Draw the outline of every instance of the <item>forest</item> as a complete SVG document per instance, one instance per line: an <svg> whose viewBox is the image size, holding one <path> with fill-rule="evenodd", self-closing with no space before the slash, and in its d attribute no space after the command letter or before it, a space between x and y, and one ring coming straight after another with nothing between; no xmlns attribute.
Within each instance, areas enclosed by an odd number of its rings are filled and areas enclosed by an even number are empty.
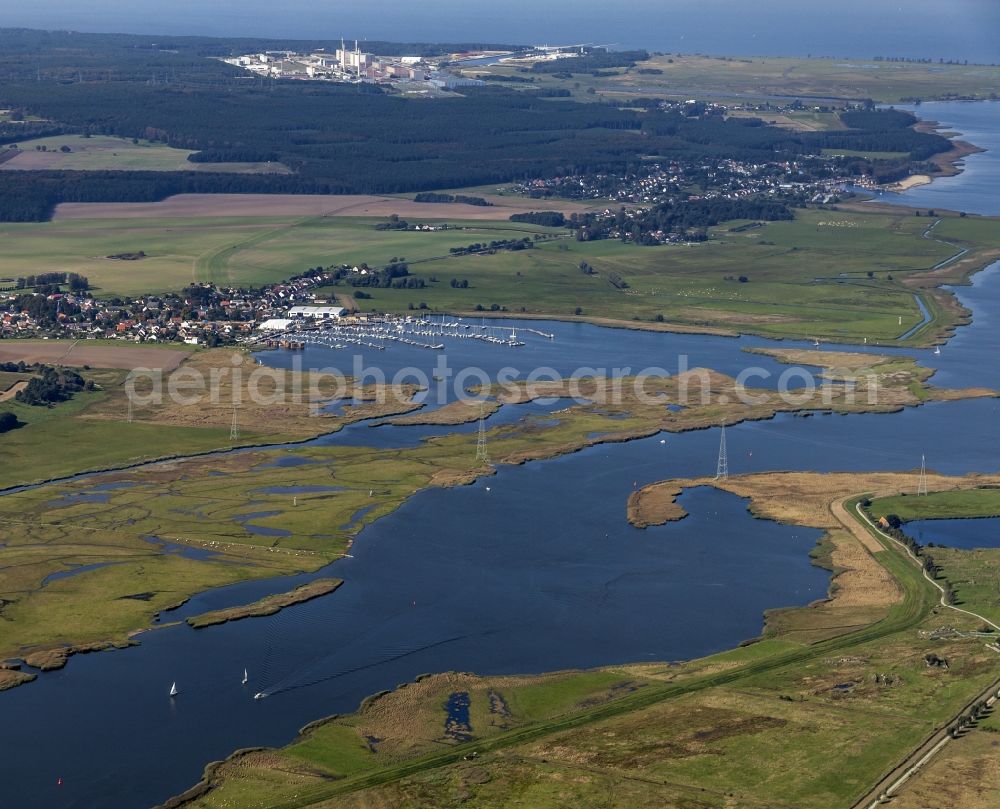
<svg viewBox="0 0 1000 809"><path fill-rule="evenodd" d="M637 62L649 60L650 56L646 50L624 51L611 51L596 49L577 56L561 58L550 61L537 62L531 68L532 72L539 73L590 73L610 68L635 67Z"/></svg>
<svg viewBox="0 0 1000 809"><path fill-rule="evenodd" d="M622 208L615 217L604 217L593 214L573 215L567 222L567 226L575 229L579 240L607 239L617 232L619 238L628 239L640 245L656 245L662 242L656 234L680 234L688 241L702 241L708 238L705 229L724 222L742 219L768 221L786 221L794 218L793 212L784 202L751 198L734 200L720 198L679 201L675 203L664 203L631 216Z"/></svg>
<svg viewBox="0 0 1000 809"><path fill-rule="evenodd" d="M290 167L292 174L111 171L0 171L0 221L38 221L48 218L59 201L102 202L154 201L178 193L404 193L579 174L634 171L646 159L665 159L699 164L727 158L759 163L817 155L825 148L904 152L919 161L950 147L942 136L914 131L912 115L890 111L859 112L844 120L864 128L844 131L793 133L754 120L626 108L600 102L554 101L506 87L467 88L439 99L407 99L376 86L285 81L260 83L204 53L246 49L249 42L194 38L154 47L147 38L6 31L0 31L0 106L46 119L60 131L143 139L197 152L193 163L270 159ZM906 158L881 168L885 171L906 171ZM870 174L871 166L854 162L841 165ZM30 62L38 67L33 77L16 67ZM593 54L584 58L625 58L620 54ZM817 171L830 171L829 162L815 161ZM283 43L254 41L258 49Z"/></svg>

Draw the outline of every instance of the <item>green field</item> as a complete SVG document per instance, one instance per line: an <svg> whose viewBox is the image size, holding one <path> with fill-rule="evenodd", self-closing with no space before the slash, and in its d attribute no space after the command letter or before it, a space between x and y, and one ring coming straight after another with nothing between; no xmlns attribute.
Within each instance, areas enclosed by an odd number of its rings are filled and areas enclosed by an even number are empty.
<svg viewBox="0 0 1000 809"><path fill-rule="evenodd" d="M733 222L713 229L709 244L644 247L608 240L578 243L564 230L502 222L450 222L461 229L430 232L374 230L377 219L356 217L208 217L197 219L100 219L0 225L5 250L0 259L0 276L13 277L47 271L71 271L87 276L100 294L128 294L179 289L195 280L241 285L279 281L311 267L362 263L381 267L394 258L405 258L428 286L417 290L368 289L373 298L362 302L366 309L401 312L424 301L432 310L462 312L502 307L508 312L573 318L579 314L586 318L649 323L662 319L674 324L784 336L888 342L921 321L913 292L903 281L954 255L960 247L983 250L1000 246L995 219L946 217L934 231L935 239L922 238L929 219L868 209L847 211L797 210L795 222L776 222L738 233L729 232ZM455 257L448 250L475 242L541 236L535 250ZM137 261L112 260L106 256L142 250L148 257ZM627 290L616 289L606 279L615 271L630 284ZM468 289L451 288L451 278L469 280ZM598 272L588 277L578 270L583 260Z"/></svg>
<svg viewBox="0 0 1000 809"><path fill-rule="evenodd" d="M145 292L177 290L197 280L250 285L281 281L312 266L364 262L379 267L401 256L411 261L448 254L448 247L554 231L509 223L465 222L461 231L415 232L374 230L377 219L352 218L244 217L206 217L195 219L127 219L59 220L46 223L0 224L4 250L0 258L0 277L15 277L49 271L71 271L87 276L101 294L140 294ZM112 260L106 256L144 250L146 258L135 261Z"/></svg>
<svg viewBox="0 0 1000 809"><path fill-rule="evenodd" d="M939 577L948 581L955 593L956 605L973 609L1000 626L1000 548L987 548L968 550L941 547L937 546L927 550L941 570Z"/></svg>
<svg viewBox="0 0 1000 809"><path fill-rule="evenodd" d="M811 210L797 213L796 221L775 223L740 233L729 233L729 225L713 229L711 243L687 246L639 247L614 241L548 243L532 251L445 259L410 268L418 275L440 279L427 290L370 290L373 299L361 302L367 309L400 312L425 301L431 309L468 312L497 305L512 313L573 317L579 307L584 317L649 322L662 318L669 323L744 331L773 336L798 336L874 342L894 339L922 320L912 290L902 283L907 276L924 271L954 254L958 248L922 237L928 220L900 214L867 214ZM984 247L999 242L992 220L946 220L934 231L940 238ZM615 271L631 285L624 292L614 288L606 278ZM453 289L448 282L452 277L469 279L469 289ZM583 260L596 269L598 275L582 275L578 265Z"/></svg>
<svg viewBox="0 0 1000 809"><path fill-rule="evenodd" d="M4 170L30 170L34 169L96 171L118 170L125 171L195 171L253 173L288 173L287 167L279 163L196 163L186 160L192 151L140 140L136 143L129 139L104 136L62 135L25 140L17 144L22 154L0 165ZM63 146L70 148L69 152L60 151ZM46 151L38 150L43 145Z"/></svg>
<svg viewBox="0 0 1000 809"><path fill-rule="evenodd" d="M253 228L254 233L245 240L199 257L197 264L198 277L221 282L231 281L243 275L249 278L277 280L311 266L337 264L384 266L393 258L404 259L411 264L411 272L424 277L460 261L449 256L449 248L497 240L541 236L568 240L568 231L506 222L446 221L459 229L427 232L376 230L374 226L381 219L349 217L314 217L268 228ZM439 262L422 263L435 258L443 259Z"/></svg>
<svg viewBox="0 0 1000 809"><path fill-rule="evenodd" d="M913 520L930 519L971 518L1000 516L1000 489L990 488L957 491L933 492L925 496L908 495L876 499L872 503L871 512L879 516L894 514L905 522Z"/></svg>
<svg viewBox="0 0 1000 809"><path fill-rule="evenodd" d="M690 55L664 55L655 57L638 66L664 71L658 75L639 74L634 70L617 69L616 75L598 78L587 74L575 74L572 79L560 79L544 74L521 74L511 65L470 68L465 71L468 75L487 72L533 76L533 84L511 84L516 88L556 87L569 89L577 100L592 100L604 97L662 97L738 103L756 99L800 98L806 103L823 103L814 99L849 100L873 99L885 103L898 103L905 99L944 99L956 97L993 98L1000 83L1000 66L917 64L863 60L815 59L788 57L727 58Z"/></svg>

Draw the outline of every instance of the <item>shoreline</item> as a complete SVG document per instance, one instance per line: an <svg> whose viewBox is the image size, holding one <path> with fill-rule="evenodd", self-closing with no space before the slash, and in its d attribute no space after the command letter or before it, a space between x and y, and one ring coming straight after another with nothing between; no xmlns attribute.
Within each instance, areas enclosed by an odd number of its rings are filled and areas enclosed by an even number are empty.
<svg viewBox="0 0 1000 809"><path fill-rule="evenodd" d="M926 162L932 164L938 170L933 174L912 174L902 180L882 186L880 190L895 193L902 193L911 189L932 184L937 179L956 176L965 171L964 159L970 155L984 153L988 150L962 139L963 133L946 129L944 124L939 121L931 119L920 119L918 110L912 113L919 118L913 128L916 132L941 135L949 140L952 149L930 156Z"/></svg>
<svg viewBox="0 0 1000 809"><path fill-rule="evenodd" d="M275 614L285 608L297 605L334 592L344 583L342 579L320 578L299 586L288 592L268 595L248 604L212 610L189 617L184 621L192 628L198 630L217 625L248 618L265 617Z"/></svg>

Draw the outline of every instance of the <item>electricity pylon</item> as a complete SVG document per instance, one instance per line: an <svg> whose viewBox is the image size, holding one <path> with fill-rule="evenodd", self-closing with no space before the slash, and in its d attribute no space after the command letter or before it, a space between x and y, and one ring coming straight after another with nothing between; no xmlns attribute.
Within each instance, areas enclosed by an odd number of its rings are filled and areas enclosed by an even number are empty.
<svg viewBox="0 0 1000 809"><path fill-rule="evenodd" d="M917 495L927 495L928 491L926 473L925 456L922 454L920 473L917 492Z"/></svg>
<svg viewBox="0 0 1000 809"><path fill-rule="evenodd" d="M721 430L719 452L717 466L716 480L728 480L728 464L726 440L725 424L723 424Z"/></svg>
<svg viewBox="0 0 1000 809"><path fill-rule="evenodd" d="M230 435L230 441L238 441L240 437L240 433L238 421L238 415L236 406L234 404L233 412Z"/></svg>
<svg viewBox="0 0 1000 809"><path fill-rule="evenodd" d="M485 465L489 465L489 459L486 441L485 414L485 405L481 401L480 408L479 428L477 444L476 457L477 462L480 462Z"/></svg>

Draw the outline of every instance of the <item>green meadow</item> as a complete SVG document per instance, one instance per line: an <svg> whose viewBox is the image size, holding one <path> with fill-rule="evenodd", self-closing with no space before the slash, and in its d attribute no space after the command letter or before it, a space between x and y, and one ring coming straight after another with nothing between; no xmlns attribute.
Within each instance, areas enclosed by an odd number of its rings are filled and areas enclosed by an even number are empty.
<svg viewBox="0 0 1000 809"><path fill-rule="evenodd" d="M425 278L438 278L429 288L410 290L374 289L361 305L369 310L402 312L425 302L431 310L469 312L497 307L514 314L613 319L624 322L657 322L749 332L771 336L878 342L893 340L923 320L914 293L906 281L954 255L960 246L995 247L1000 241L993 220L945 219L934 232L941 241L922 238L929 221L922 217L850 211L800 210L794 222L776 222L738 233L730 232L733 222L712 230L710 243L643 247L612 241L579 242L568 240L546 243L531 251L448 258L411 267L411 271ZM630 285L622 291L608 281L615 272ZM451 278L468 279L469 288L452 288ZM597 272L586 276L579 268L583 261Z"/></svg>
<svg viewBox="0 0 1000 809"><path fill-rule="evenodd" d="M130 139L96 135L88 137L73 134L23 140L17 144L22 153L6 165L7 169L30 170L35 169L97 171L117 170L124 171L198 171L252 173L288 173L288 168L279 163L193 163L186 158L194 152L144 140L134 142ZM61 151L66 146L70 151Z"/></svg>
<svg viewBox="0 0 1000 809"><path fill-rule="evenodd" d="M881 498L873 501L871 509L873 514L880 516L894 514L904 521L928 519L976 518L1000 516L1000 489L989 488L934 492L927 495L917 496L913 494Z"/></svg>
<svg viewBox="0 0 1000 809"><path fill-rule="evenodd" d="M555 232L548 229L510 223L452 222L463 230L423 232L374 230L378 219L318 217L205 217L194 219L158 219L144 218L61 220L43 223L1 223L0 233L5 248L0 258L0 277L15 277L51 271L71 271L87 276L100 295L175 291L193 282L208 281L246 285L280 281L317 265L366 263L381 267L393 258L405 258L411 261L447 255L450 247ZM112 259L107 256L145 251L144 259L129 261Z"/></svg>

